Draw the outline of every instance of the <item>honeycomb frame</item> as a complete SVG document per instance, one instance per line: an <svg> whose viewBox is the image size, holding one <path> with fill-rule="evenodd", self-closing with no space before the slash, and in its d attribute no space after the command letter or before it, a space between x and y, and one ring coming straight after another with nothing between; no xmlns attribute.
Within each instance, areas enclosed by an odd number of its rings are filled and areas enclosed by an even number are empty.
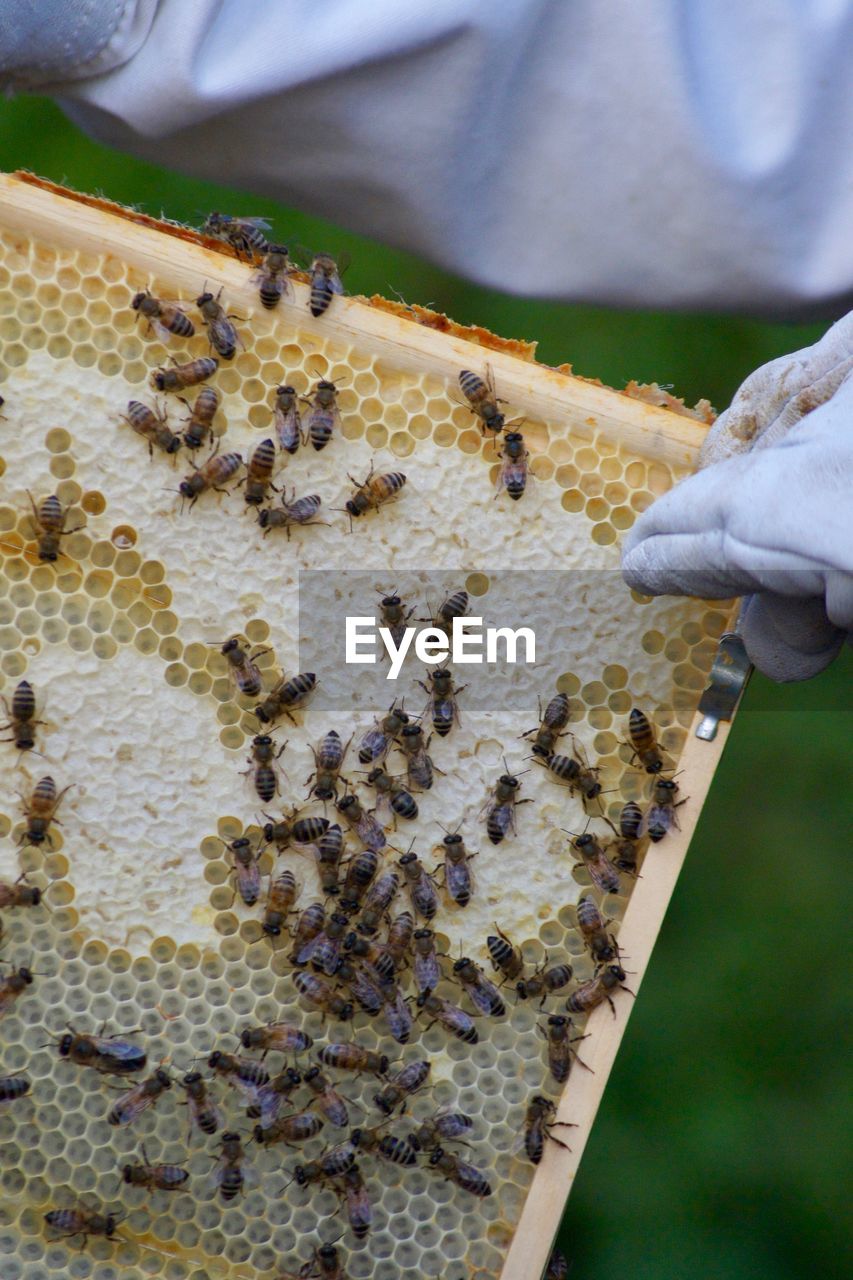
<svg viewBox="0 0 853 1280"><path fill-rule="evenodd" d="M167 351L139 334L127 304L131 289L157 285L166 296L194 298L202 279L225 293L267 354L241 353L225 374L228 445L260 440L269 428L268 391L285 349L301 341L302 364L318 358L332 372L347 365L362 382L344 393L346 444L359 439L386 458L417 458L419 448L482 466L485 501L497 461L451 390L460 368L490 365L501 394L525 417L535 485L510 516L527 517L531 501L557 490L559 507L602 568L615 568L618 537L650 500L694 467L705 426L690 417L536 364L529 348L451 326L426 312L352 298L336 299L329 315L312 320L303 283L272 318L261 308L247 267L198 237L92 201L82 202L14 177L0 180L0 336L4 341L5 433L15 421L15 390L31 365L43 387L47 369L94 369L113 383L116 411L142 388ZM57 490L87 524L67 541L71 559L89 564L85 577L26 564L27 527L9 522L8 510L21 510L14 448L0 448L14 493L0 508L2 556L19 641L12 641L5 603L0 638L6 694L35 659L34 640L109 664L125 653L161 662L164 684L216 703L222 749L241 760L253 722L228 694L222 657L198 642L181 643L183 594L159 558L145 558L142 520L118 519L117 490L79 484L75 445L88 428L29 417L23 424L37 450L44 443ZM227 869L220 842L242 833L243 820L226 813L204 831L200 842L219 948L165 935L106 942L81 922L73 855L64 835L47 855L25 849L21 860L36 882L52 885L54 955L38 956L47 986L74 1016L114 1010L104 996L111 982L124 990L133 975L143 989L147 1040L167 1051L170 1037L151 1030L156 1007L165 1019L202 1017L201 995L215 1001L209 1011L213 1033L247 1022L250 1005L271 1015L283 977L248 927L250 913L225 908ZM384 1278L419 1263L457 1280L530 1280L545 1261L633 1002L620 997L613 1017L605 1004L588 1018L583 1056L592 1072L574 1070L558 1102L558 1117L573 1123L570 1152L551 1143L533 1178L504 1150L499 1159L514 1169L499 1209L484 1215L484 1238L471 1246L457 1220L480 1209L419 1176L411 1213L427 1244L398 1239L393 1258L353 1250L351 1275ZM695 738L695 707L726 618L726 605L662 605L633 600L667 624L640 629L648 662L670 663L675 711L661 738L689 782L679 821L618 908L620 948L630 959L632 992L637 990L729 727L710 744ZM215 1213L201 1212L202 1227L161 1236L147 1218L141 1193L130 1190L113 1198L131 1211L121 1246L94 1241L83 1254L52 1244L46 1258L64 1259L70 1276L168 1276L181 1280L253 1276L269 1270L271 1237L286 1268L308 1229L272 1221L268 1237L239 1250ZM20 1207L22 1258L10 1262L15 1280L46 1275L34 1249L43 1232L34 1206L47 1207L46 1159L33 1122L0 1115L0 1143L21 1152L29 1140L37 1154L3 1181L11 1203ZM51 1179L82 1195L103 1184L108 1134L96 1116L95 1087L70 1068L63 1075L63 1099L74 1098L100 1141L88 1144L91 1178L52 1152ZM583 727L590 747L607 740L611 762L619 758L615 729L624 719L629 681L611 662L612 688L595 679L565 688L599 715ZM57 1061L37 1043L23 1007L0 1022L4 1069L18 1069L31 1052L37 1079L54 1078ZM479 1089L477 1071L469 1080L460 1046L429 1031L423 1042L445 1054L452 1067L435 1092L446 1104ZM1 853L17 855L15 819L4 796L0 818ZM253 644L263 644L271 632L259 605L240 629ZM6 923L15 954L36 941L31 920ZM559 929L544 937L524 938L526 958L536 960ZM129 433L121 448L145 471L144 446ZM334 1210L334 1197L324 1190L313 1197L317 1218ZM483 1054L494 1090L503 1046ZM531 1035L530 1011L518 1005L511 1025ZM430 1211L442 1225L444 1254L430 1237ZM190 518L175 526L198 545L202 538ZM248 407L241 435L233 404L241 395ZM9 1027L20 1032L19 1053L7 1051ZM216 1037L199 1035L192 1048L205 1053ZM386 1207L389 1216L407 1209L400 1195ZM133 1135L119 1147L126 1156L138 1147ZM414 401L418 379L426 388L426 403ZM2 1210L0 1234L10 1224L12 1211ZM532 1092L537 1070L531 1067L524 1086ZM194 340L193 355L205 352L203 336ZM398 546L386 572L402 560ZM424 418L434 424L426 444ZM319 1031L319 1014L305 1020Z"/></svg>

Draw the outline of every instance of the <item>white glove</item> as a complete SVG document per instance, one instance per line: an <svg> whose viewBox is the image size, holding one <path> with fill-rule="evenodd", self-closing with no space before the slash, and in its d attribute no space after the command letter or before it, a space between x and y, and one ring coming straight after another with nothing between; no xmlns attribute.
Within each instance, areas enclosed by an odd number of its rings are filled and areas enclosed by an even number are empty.
<svg viewBox="0 0 853 1280"><path fill-rule="evenodd" d="M649 595L678 594L722 598L748 594L739 627L751 661L776 681L807 679L827 666L853 631L853 312L831 328L818 344L760 367L743 384L707 436L697 474L680 483L645 512L627 536L623 548L623 573L629 585Z"/></svg>
<svg viewBox="0 0 853 1280"><path fill-rule="evenodd" d="M31 88L51 82L82 79L104 73L126 62L140 47L149 31L159 0L49 0L0 0L0 78Z"/></svg>

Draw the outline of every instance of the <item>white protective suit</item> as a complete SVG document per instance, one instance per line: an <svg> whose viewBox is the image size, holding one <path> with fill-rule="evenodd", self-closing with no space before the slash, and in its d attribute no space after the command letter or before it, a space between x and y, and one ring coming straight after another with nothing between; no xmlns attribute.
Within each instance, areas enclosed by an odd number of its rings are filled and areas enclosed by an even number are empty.
<svg viewBox="0 0 853 1280"><path fill-rule="evenodd" d="M800 318L816 309L841 314L853 301L853 0L331 0L0 0L0 85L51 93L75 121L101 141L179 170L267 194L428 258L481 283L521 293L617 306L723 308ZM776 679L802 678L826 665L853 627L853 385L823 375L853 358L853 327L838 325L818 347L753 374L708 447L708 467L650 508L626 540L628 580L648 591L761 592L745 613L744 634L753 659ZM780 436L817 402L824 403L807 422ZM743 431L743 393L750 399L750 430Z"/></svg>

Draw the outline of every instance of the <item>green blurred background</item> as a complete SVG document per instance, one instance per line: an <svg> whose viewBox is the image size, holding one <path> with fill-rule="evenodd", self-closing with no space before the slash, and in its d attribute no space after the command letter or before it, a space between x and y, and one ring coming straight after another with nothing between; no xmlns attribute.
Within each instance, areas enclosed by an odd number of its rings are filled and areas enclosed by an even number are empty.
<svg viewBox="0 0 853 1280"><path fill-rule="evenodd" d="M780 687L754 676L722 761L601 1109L561 1230L561 1245L574 1264L571 1280L778 1277L849 1275L849 1169L844 1142L851 1079L844 1060L847 917L844 894L853 828L850 719L853 658L849 650L830 670L805 685ZM765 360L813 341L825 327L771 325L736 318L632 313L542 303L482 290L423 263L256 196L191 180L109 151L84 138L47 100L22 98L0 104L0 169L25 168L86 191L195 224L211 208L270 218L282 238L353 255L346 286L353 292L391 291L509 337L537 338L544 362L570 361L578 372L619 387L631 378L668 384L691 403L704 395L722 409L744 376Z"/></svg>

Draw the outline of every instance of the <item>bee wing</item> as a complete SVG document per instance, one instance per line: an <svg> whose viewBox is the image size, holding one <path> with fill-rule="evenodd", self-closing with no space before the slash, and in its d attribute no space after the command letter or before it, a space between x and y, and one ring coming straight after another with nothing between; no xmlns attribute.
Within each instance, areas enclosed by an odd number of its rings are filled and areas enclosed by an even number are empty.
<svg viewBox="0 0 853 1280"><path fill-rule="evenodd" d="M166 328L159 318L154 317L150 319L150 324L160 341L167 345L172 341L174 335Z"/></svg>
<svg viewBox="0 0 853 1280"><path fill-rule="evenodd" d="M238 225L245 225L261 231L267 231L271 229L272 225L268 219L261 217L241 217L234 220Z"/></svg>
<svg viewBox="0 0 853 1280"><path fill-rule="evenodd" d="M344 275L351 265L351 254L343 249L336 259L337 267L337 273L330 283L334 293L343 293L343 289L340 278Z"/></svg>

